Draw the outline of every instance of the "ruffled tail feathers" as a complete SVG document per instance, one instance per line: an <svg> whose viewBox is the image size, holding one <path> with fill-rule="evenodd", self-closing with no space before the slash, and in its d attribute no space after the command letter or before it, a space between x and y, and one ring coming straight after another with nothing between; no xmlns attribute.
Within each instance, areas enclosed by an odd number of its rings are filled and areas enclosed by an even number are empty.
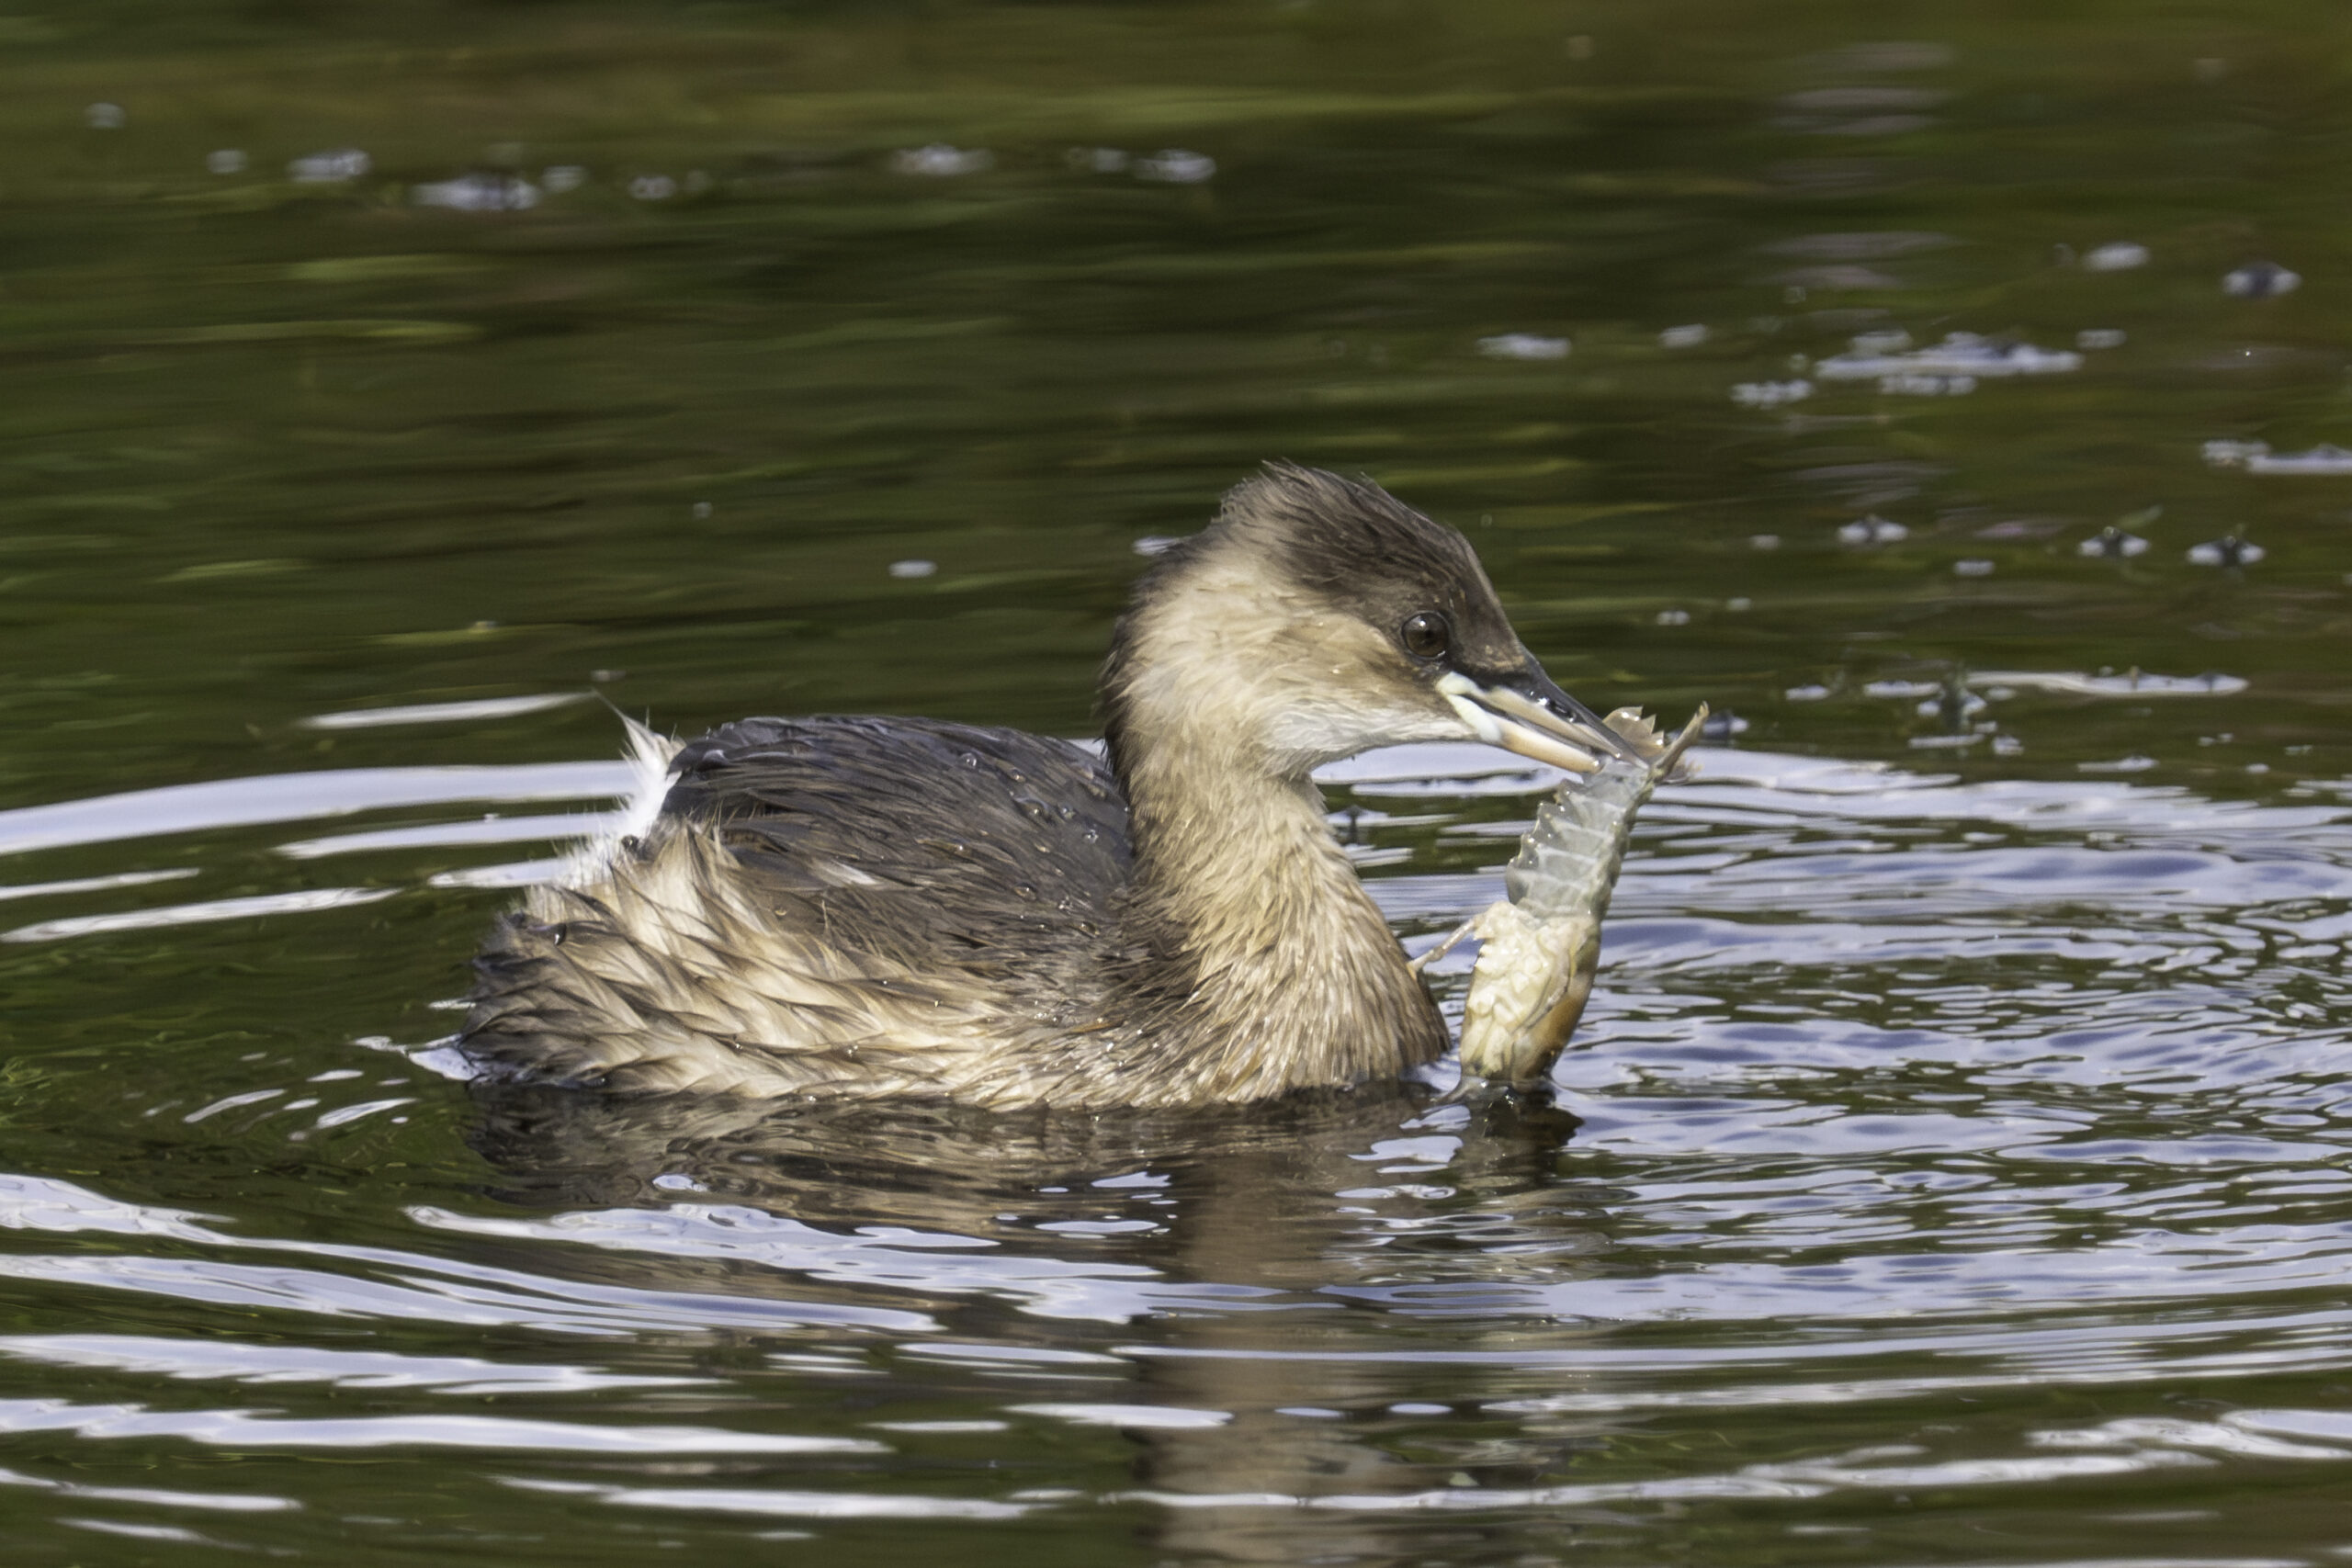
<svg viewBox="0 0 2352 1568"><path fill-rule="evenodd" d="M628 745L627 756L633 775L629 793L617 820L578 850L560 882L565 886L578 887L599 879L618 849L646 838L659 816L669 791L672 763L684 742L661 734L616 707L614 711L624 726Z"/></svg>

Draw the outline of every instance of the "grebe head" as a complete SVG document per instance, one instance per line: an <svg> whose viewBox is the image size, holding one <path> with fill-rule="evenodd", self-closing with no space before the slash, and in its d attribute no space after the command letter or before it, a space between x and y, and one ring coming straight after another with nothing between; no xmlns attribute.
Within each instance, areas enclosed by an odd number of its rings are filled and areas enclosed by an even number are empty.
<svg viewBox="0 0 2352 1568"><path fill-rule="evenodd" d="M1230 491L1214 524L1170 552L1143 581L1119 626L1103 679L1105 716L1114 763L1130 781L1149 755L1164 754L1178 767L1224 762L1279 777L1302 779L1315 767L1378 745L1432 740L1482 740L1557 766L1588 773L1623 746L1595 714L1555 685L1515 635L1469 543L1458 533L1413 511L1374 484L1283 463Z"/></svg>

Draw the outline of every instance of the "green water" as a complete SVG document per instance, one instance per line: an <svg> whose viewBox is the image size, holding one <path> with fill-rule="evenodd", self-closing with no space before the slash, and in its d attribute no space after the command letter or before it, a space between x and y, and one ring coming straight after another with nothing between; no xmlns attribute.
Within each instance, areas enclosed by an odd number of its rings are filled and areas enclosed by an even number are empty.
<svg viewBox="0 0 2352 1568"><path fill-rule="evenodd" d="M10 1563L804 1561L1100 1563L2324 1564L2350 1553L2352 1100L2346 1092L2352 474L2264 470L2352 433L2346 18L2317 6L1536 4L6 4L0 13L0 1541ZM590 700L354 723L353 711L597 692L684 734L748 713L884 710L1089 734L1091 674L1147 540L1199 527L1223 490L1273 457L1365 472L1468 534L1550 672L1594 706L1728 707L1742 723L1645 816L1560 1118L1477 1123L1409 1089L1211 1117L1091 1121L491 1097L429 1070L486 923L618 786L616 722ZM1449 762L1361 769L1330 789L1382 905L1416 942L1489 900L1533 797ZM1903 360L1958 332L1995 340L1982 373ZM2231 294L2225 276L2267 261L2301 286ZM2261 558L2200 565L2191 547L2234 536ZM2145 548L2082 553L2110 525Z"/></svg>

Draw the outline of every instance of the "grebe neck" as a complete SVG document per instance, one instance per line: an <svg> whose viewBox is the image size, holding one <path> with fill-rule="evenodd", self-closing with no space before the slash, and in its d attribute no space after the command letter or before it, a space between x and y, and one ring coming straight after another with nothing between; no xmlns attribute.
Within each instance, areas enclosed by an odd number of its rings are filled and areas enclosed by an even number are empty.
<svg viewBox="0 0 2352 1568"><path fill-rule="evenodd" d="M1122 775L1130 808L1135 875L1130 899L1131 922L1188 988L1176 1025L1208 1095L1241 1099L1299 1085L1391 1076L1443 1050L1444 1025L1328 825L1321 794L1307 776L1286 777L1256 765L1228 739L1170 735L1148 749Z"/></svg>

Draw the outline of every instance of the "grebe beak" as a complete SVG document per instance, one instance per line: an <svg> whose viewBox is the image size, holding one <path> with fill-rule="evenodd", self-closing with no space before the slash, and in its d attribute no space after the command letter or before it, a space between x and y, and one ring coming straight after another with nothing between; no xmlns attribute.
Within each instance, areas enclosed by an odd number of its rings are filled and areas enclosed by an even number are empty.
<svg viewBox="0 0 2352 1568"><path fill-rule="evenodd" d="M1605 757L1634 761L1634 755L1597 714L1559 688L1532 661L1527 668L1487 683L1458 671L1449 671L1436 682L1436 689L1479 739L1550 765L1583 774L1599 771Z"/></svg>

